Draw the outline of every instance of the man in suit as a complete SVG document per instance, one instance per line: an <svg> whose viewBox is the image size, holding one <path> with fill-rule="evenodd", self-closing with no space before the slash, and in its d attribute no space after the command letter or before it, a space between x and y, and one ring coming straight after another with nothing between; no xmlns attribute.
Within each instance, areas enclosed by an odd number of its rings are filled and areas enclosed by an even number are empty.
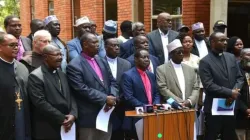
<svg viewBox="0 0 250 140"><path fill-rule="evenodd" d="M192 50L191 53L200 57L200 59L201 59L207 55L210 50L210 46L209 41L205 36L205 31L203 23L199 22L198 22L192 25L192 32L194 39L194 45Z"/></svg>
<svg viewBox="0 0 250 140"><path fill-rule="evenodd" d="M110 39L106 39L105 43L106 55L106 59L111 70L113 76L116 80L117 83L120 83L121 78L122 74L131 68L131 64L126 60L119 57L118 58L119 50L119 43L117 38L108 38ZM123 103L120 102L116 107L112 115L112 122L113 126L112 128L113 130L111 140L124 140L124 134L122 128L121 129L123 119L125 115L124 111L124 107Z"/></svg>
<svg viewBox="0 0 250 140"><path fill-rule="evenodd" d="M134 53L134 39L132 39L134 38L130 39L126 42L121 44L120 47L120 57L126 59L131 55ZM132 24L132 31L133 37L135 37L139 35L145 35L145 28L143 23L139 22L136 22Z"/></svg>
<svg viewBox="0 0 250 140"><path fill-rule="evenodd" d="M221 132L222 140L235 140L235 116L225 116L221 115L217 116L213 116L211 113L212 103L214 98L222 98L226 99L226 103L228 104L232 103L232 101L237 99L239 95L239 89L241 89L244 80L240 71L237 64L235 57L231 54L223 52L227 45L227 38L224 34L219 32L215 32L210 36L211 52L200 61L199 70L201 81L203 85L204 89L206 95L204 103L205 123L206 125L205 140L215 140L218 134Z"/></svg>
<svg viewBox="0 0 250 140"><path fill-rule="evenodd" d="M66 73L66 68L68 60L68 49L66 45L59 37L60 32L61 30L60 26L60 22L59 21L55 15L51 15L49 16L48 16L44 19L45 27L50 33L52 37L51 44L52 44L57 47L60 48L60 49L63 54L63 58L61 63L61 67L60 67L63 72Z"/></svg>
<svg viewBox="0 0 250 140"><path fill-rule="evenodd" d="M85 16L76 20L76 24L74 25L76 28L78 32L78 36L68 42L67 41L67 45L69 50L69 59L70 61L74 58L78 56L80 53L81 55L82 48L80 42L80 37L86 32L90 32L91 26L91 24L88 18L88 17Z"/></svg>
<svg viewBox="0 0 250 140"><path fill-rule="evenodd" d="M62 59L62 54L60 51L60 49L52 45L48 45L43 49L44 61L42 66L36 69L29 75L28 88L28 92L31 102L31 116L32 134L33 140L61 140L60 132L61 130L62 125L64 129L67 133L70 130L74 122L77 117L77 107L74 99L72 95L68 84L66 75L58 69L60 67Z"/></svg>
<svg viewBox="0 0 250 140"><path fill-rule="evenodd" d="M134 57L135 57L135 67L132 68L123 74L121 84L121 92L122 92L125 104L125 110L134 110L136 106L137 107L141 107L148 104L152 104L151 105L160 103L160 97L157 88L155 75L151 73L147 70L150 64L148 51L144 49L138 49L140 50L136 50ZM137 137L135 130L135 123L140 119L138 119L126 117L124 119L123 125L123 129L127 131L127 134L129 138L131 138L136 139Z"/></svg>
<svg viewBox="0 0 250 140"><path fill-rule="evenodd" d="M158 29L155 30L149 33L147 36L149 40L150 48L150 54L154 55L155 56L159 58L160 64L162 64L167 63L169 59L168 54L169 54L168 52L167 45L173 41L178 35L178 33L170 29L169 30L169 25L173 24L172 23L172 18L170 14L168 13L160 13L157 18L157 23Z"/></svg>
<svg viewBox="0 0 250 140"><path fill-rule="evenodd" d="M39 19L33 19L30 23L30 27L31 33L26 37L28 38L32 41L30 42L33 42L33 40L35 32L37 32L39 30L43 30L45 27L45 25L43 21Z"/></svg>
<svg viewBox="0 0 250 140"><path fill-rule="evenodd" d="M191 67L185 64L182 64L183 58L183 48L181 43L179 39L175 39L174 41L167 45L168 49L170 60L169 62L158 67L157 70L156 76L160 94L163 96L163 101L165 102L168 98L172 98L183 106L188 107L194 107L198 99L199 93L199 84L198 86L195 70Z"/></svg>
<svg viewBox="0 0 250 140"><path fill-rule="evenodd" d="M239 63L238 62L243 78L244 76L244 83L240 91L241 91L241 95L237 101L236 120L236 132L238 139L239 140L245 140L247 135L247 132L250 127L249 117L250 117L250 96L249 86L250 88L250 49L248 48L244 48L246 49L242 49L240 57L241 57L241 59Z"/></svg>
<svg viewBox="0 0 250 140"><path fill-rule="evenodd" d="M28 76L28 71L23 64L15 60L18 50L18 42L16 38L12 35L4 33L0 33L0 92L0 117L1 115L0 124L0 140L30 140L30 116L29 112L30 112L28 104L29 103L26 90L27 86Z"/></svg>
<svg viewBox="0 0 250 140"><path fill-rule="evenodd" d="M147 37L144 35L138 35L140 36L136 36L133 40L134 40L134 45L135 49L134 53L136 50L143 49L147 49L145 50L149 51L149 46ZM149 55L150 63L148 70L153 73L157 72L156 71L156 69L160 64L160 63L157 57L153 56L154 55ZM127 59L131 64L132 67L136 66L135 65L135 61L134 54L132 54L132 55L127 58Z"/></svg>
<svg viewBox="0 0 250 140"><path fill-rule="evenodd" d="M34 35L32 52L30 54L24 55L24 57L19 61L24 64L29 71L30 74L34 69L35 69L39 67L43 64L43 59L42 52L44 48L47 45L51 42L51 37L50 33L46 30L38 30Z"/></svg>
<svg viewBox="0 0 250 140"><path fill-rule="evenodd" d="M80 42L83 50L82 54L77 57L70 62L67 68L67 72L68 80L77 103L79 113L77 122L79 127L79 140L108 140L111 138L112 126L110 122L109 124L107 133L96 129L96 118L99 112L105 104L105 111L107 111L116 105L116 97L118 94L118 90L116 82L112 75L109 67L106 61L98 56L96 56L98 52L99 47L98 46L99 43L97 38L94 34L90 33L86 33L81 37Z"/></svg>
<svg viewBox="0 0 250 140"><path fill-rule="evenodd" d="M10 15L11 16L7 16L4 21L4 25L5 29L8 34L13 34L11 35L15 36L18 41L18 54L16 59L18 60L18 61L22 59L23 55L24 52L27 51L31 51L31 40L28 38L21 36L22 30L22 26L20 22L20 19L18 17Z"/></svg>

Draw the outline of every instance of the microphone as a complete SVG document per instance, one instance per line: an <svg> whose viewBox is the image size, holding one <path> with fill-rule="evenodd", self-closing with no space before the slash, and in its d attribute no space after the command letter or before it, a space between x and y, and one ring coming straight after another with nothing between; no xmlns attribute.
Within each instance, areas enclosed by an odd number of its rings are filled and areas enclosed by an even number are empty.
<svg viewBox="0 0 250 140"><path fill-rule="evenodd" d="M171 105L172 107L173 108L178 110L182 110L184 108L172 98L169 98L167 101L167 103Z"/></svg>

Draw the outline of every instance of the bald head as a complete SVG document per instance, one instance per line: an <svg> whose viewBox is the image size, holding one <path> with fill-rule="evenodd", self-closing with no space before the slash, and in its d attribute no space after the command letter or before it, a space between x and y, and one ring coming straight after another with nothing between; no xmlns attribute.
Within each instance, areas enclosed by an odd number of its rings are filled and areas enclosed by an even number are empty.
<svg viewBox="0 0 250 140"><path fill-rule="evenodd" d="M160 30L165 34L169 33L168 32L168 29L171 28L172 24L172 18L170 14L169 13L163 12L164 13L160 13L157 18L157 25Z"/></svg>
<svg viewBox="0 0 250 140"><path fill-rule="evenodd" d="M250 53L250 48L245 48L241 50L241 52L240 56L243 57L245 54Z"/></svg>
<svg viewBox="0 0 250 140"><path fill-rule="evenodd" d="M60 51L61 50L57 47L51 44L49 44L46 46L45 47L43 50L43 54L50 54L56 51Z"/></svg>

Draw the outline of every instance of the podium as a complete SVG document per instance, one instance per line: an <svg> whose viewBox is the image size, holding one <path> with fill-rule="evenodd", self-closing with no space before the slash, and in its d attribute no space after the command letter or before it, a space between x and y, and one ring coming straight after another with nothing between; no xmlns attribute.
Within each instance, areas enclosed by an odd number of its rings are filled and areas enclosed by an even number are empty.
<svg viewBox="0 0 250 140"><path fill-rule="evenodd" d="M161 112L155 113L150 113L136 114L136 111L127 111L125 112L125 116L130 117L143 118L143 140L193 140L194 138L194 130L195 114L195 110L193 109L184 109L186 110L168 111ZM161 137L157 134L162 134L162 137Z"/></svg>

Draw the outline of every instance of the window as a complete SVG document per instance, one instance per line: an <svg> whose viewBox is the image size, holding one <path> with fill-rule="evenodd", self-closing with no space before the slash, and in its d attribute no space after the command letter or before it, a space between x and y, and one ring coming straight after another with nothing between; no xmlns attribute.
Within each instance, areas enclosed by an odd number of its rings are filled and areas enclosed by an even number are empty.
<svg viewBox="0 0 250 140"><path fill-rule="evenodd" d="M51 0L48 2L49 7L48 5L48 14L50 15L54 15L54 2L55 1Z"/></svg>
<svg viewBox="0 0 250 140"><path fill-rule="evenodd" d="M157 16L162 12L167 12L171 14L172 16L172 30L177 30L178 28L182 23L182 0L151 0L152 4L152 30L157 29Z"/></svg>
<svg viewBox="0 0 250 140"><path fill-rule="evenodd" d="M105 4L104 2L105 7L104 12L105 10L105 15L103 16L105 16L104 20L106 21L108 20L112 20L117 21L117 0L105 0Z"/></svg>

